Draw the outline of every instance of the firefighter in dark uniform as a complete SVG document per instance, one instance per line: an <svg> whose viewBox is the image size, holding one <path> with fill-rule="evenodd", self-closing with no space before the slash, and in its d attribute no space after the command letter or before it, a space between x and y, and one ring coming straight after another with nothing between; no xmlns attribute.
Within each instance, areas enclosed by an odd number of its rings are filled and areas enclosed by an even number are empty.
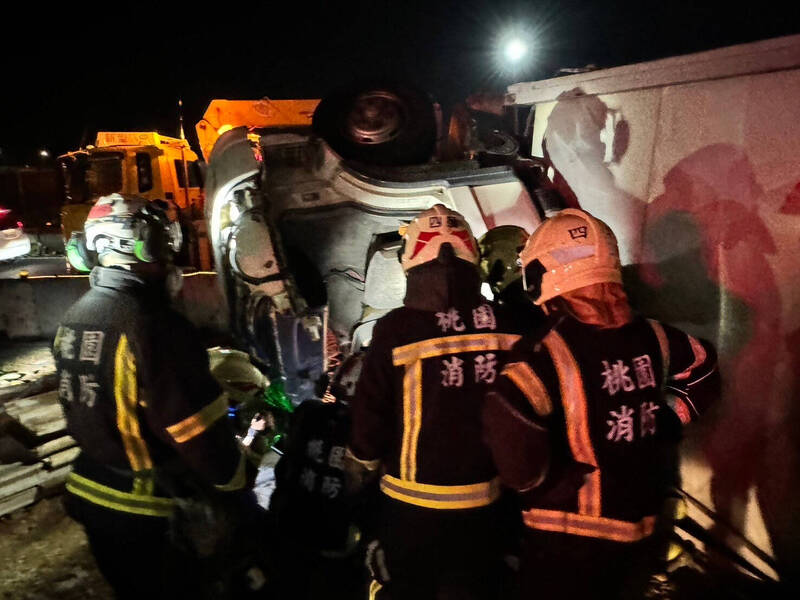
<svg viewBox="0 0 800 600"><path fill-rule="evenodd" d="M98 566L119 598L154 598L181 590L180 598L198 592L193 585L202 579L200 572L181 572L179 566L187 563L169 552L168 535L170 517L175 513L176 497L202 492L223 497L241 513L258 515L247 486L247 462L226 419L228 403L216 381L210 376L207 355L193 326L170 307L168 288L171 258L180 245L179 230L171 224L162 209L140 198L114 194L100 198L87 217L83 240L71 240L68 254L73 264L86 271L93 257L100 263L91 270L89 291L67 311L58 329L53 348L59 381L59 397L67 417L68 429L82 450L68 479L66 502L69 514L83 525ZM165 568L175 569L167 578Z"/></svg>
<svg viewBox="0 0 800 600"><path fill-rule="evenodd" d="M481 439L480 410L488 386L496 380L508 349L518 340L503 313L480 295L477 245L463 216L439 204L417 216L402 233L401 263L408 276L404 306L392 311L377 322L352 403L352 428L347 457L350 470L379 477L382 502L376 540L367 547L367 561L373 577L369 592L370 598L496 598L501 559L500 487L490 456Z"/></svg>
<svg viewBox="0 0 800 600"><path fill-rule="evenodd" d="M515 346L493 391L488 394L484 414L485 435L503 482L521 493L526 534L520 570L523 598L599 598L642 597L648 574L663 549L659 517L671 487L677 483L677 444L682 426L696 418L717 394L719 385L715 351L710 344L662 323L632 315L622 283L616 239L608 226L582 210L566 209L539 226L520 254L526 288L536 304L543 307L550 320L544 329L524 337ZM549 450L540 453L546 439Z"/></svg>

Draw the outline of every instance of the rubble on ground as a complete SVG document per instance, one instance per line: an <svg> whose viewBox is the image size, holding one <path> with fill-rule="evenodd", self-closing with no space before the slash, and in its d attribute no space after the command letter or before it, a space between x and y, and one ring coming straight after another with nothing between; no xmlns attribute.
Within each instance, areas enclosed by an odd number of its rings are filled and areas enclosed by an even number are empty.
<svg viewBox="0 0 800 600"><path fill-rule="evenodd" d="M4 402L9 400L43 392L56 386L56 368L49 341L36 341L34 342L16 342L12 344L0 345L0 405Z"/></svg>
<svg viewBox="0 0 800 600"><path fill-rule="evenodd" d="M0 600L68 600L107 599L112 597L112 592L102 577L90 552L86 537L80 525L66 515L61 502L61 497L44 499L36 504L0 518Z"/></svg>
<svg viewBox="0 0 800 600"><path fill-rule="evenodd" d="M55 390L39 395L8 401L0 406L0 517L61 491L64 483L79 452L74 439L67 434L65 418Z"/></svg>

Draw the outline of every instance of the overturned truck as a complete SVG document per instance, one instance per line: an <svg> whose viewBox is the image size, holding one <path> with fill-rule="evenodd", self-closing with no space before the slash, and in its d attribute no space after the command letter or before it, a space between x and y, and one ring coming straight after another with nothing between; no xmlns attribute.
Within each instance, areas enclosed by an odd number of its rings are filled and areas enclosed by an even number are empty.
<svg viewBox="0 0 800 600"><path fill-rule="evenodd" d="M352 355L369 343L375 320L402 303L406 282L397 257L401 239L397 229L421 211L439 202L465 215L476 237L499 225L516 224L531 233L545 215L533 191L545 183L542 163L519 157L516 139L494 128L477 128L477 119L461 117L454 125L449 160L438 160L435 106L418 92L386 85L332 95L322 101L213 101L197 129L205 153L210 148L206 191L209 234L234 333L253 355L270 365L274 376L285 377L287 391L296 403L321 392L318 384L340 359Z"/></svg>
<svg viewBox="0 0 800 600"><path fill-rule="evenodd" d="M719 350L725 385L717 409L685 444L682 491L694 507L694 543L714 545L702 528L718 532L716 547L746 571L766 579L796 577L800 563L798 512L800 438L796 397L800 388L800 298L797 285L800 200L800 35L692 55L510 86L504 110L526 126L522 133L481 117L501 110L454 110L446 136L436 137L436 108L389 85L349 91L323 101L213 101L197 130L209 165L206 192L209 232L232 329L242 345L283 378L294 401L324 393L325 373L367 344L376 319L402 303L405 281L396 256L400 243L398 226L437 202L463 213L477 237L494 227L513 223L531 232L562 200L605 219L618 235L626 280L635 309L714 341Z"/></svg>

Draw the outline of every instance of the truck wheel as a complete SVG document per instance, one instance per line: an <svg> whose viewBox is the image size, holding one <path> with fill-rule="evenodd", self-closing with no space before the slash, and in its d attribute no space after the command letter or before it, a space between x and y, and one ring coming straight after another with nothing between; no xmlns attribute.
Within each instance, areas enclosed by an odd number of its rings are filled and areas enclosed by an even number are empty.
<svg viewBox="0 0 800 600"><path fill-rule="evenodd" d="M413 88L390 85L353 87L333 93L322 100L314 113L312 124L314 133L326 141L330 147L344 159L380 166L399 166L425 163L432 157L435 147L437 130L433 104L425 94Z"/></svg>

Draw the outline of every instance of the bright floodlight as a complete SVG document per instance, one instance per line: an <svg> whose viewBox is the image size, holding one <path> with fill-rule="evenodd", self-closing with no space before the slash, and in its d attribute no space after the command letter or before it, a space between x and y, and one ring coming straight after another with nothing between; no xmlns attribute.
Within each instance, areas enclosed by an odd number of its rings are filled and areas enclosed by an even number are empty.
<svg viewBox="0 0 800 600"><path fill-rule="evenodd" d="M507 42L504 49L504 53L507 59L515 63L521 60L526 54L528 49L524 42L518 38L513 38Z"/></svg>
<svg viewBox="0 0 800 600"><path fill-rule="evenodd" d="M46 158L50 156L49 150L43 149L41 150L40 150L39 154L42 158Z"/></svg>

